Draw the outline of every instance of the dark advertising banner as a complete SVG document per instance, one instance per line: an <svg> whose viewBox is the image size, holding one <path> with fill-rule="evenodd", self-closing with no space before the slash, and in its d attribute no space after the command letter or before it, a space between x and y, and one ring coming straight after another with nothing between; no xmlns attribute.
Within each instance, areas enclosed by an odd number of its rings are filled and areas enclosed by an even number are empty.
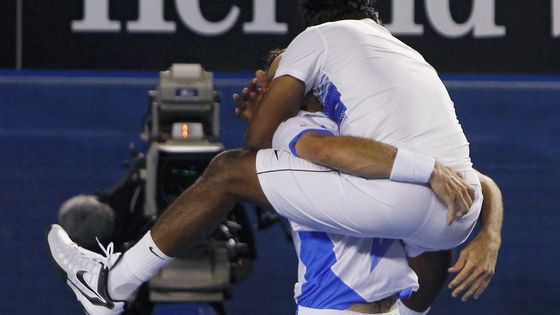
<svg viewBox="0 0 560 315"><path fill-rule="evenodd" d="M16 65L15 55L16 57L16 1L0 1L0 68L14 68Z"/></svg>
<svg viewBox="0 0 560 315"><path fill-rule="evenodd" d="M25 0L26 21L25 30L26 39L24 55L25 67L58 69L63 68L92 69L160 69L168 67L172 62L202 63L208 70L249 70L261 65L269 48L285 46L303 28L295 13L296 1L264 0L168 0L63 0L57 1Z"/></svg>
<svg viewBox="0 0 560 315"><path fill-rule="evenodd" d="M560 0L426 0L422 1L404 0L379 1L382 6L383 19L387 27L402 40L422 53L426 59L440 71L453 72L517 73L560 73Z"/></svg>
<svg viewBox="0 0 560 315"><path fill-rule="evenodd" d="M21 0L23 4L23 46L22 57L24 69L119 69L152 70L167 68L173 62L201 63L208 69L214 71L251 70L261 66L267 51L272 48L285 46L303 29L296 0L61 0L57 1ZM560 0L379 0L382 20L391 32L422 53L440 72L485 73L560 73ZM13 50L3 47L1 55ZM2 10L2 17L14 19ZM2 67L14 66L2 60Z"/></svg>

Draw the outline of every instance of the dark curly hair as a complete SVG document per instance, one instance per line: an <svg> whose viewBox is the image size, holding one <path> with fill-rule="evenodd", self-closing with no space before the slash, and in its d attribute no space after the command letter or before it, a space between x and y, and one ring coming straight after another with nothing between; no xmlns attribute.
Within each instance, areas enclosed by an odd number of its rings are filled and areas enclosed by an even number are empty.
<svg viewBox="0 0 560 315"><path fill-rule="evenodd" d="M371 18L378 22L378 17L376 9L376 0L301 0L301 8L305 25L310 26L316 25L324 23L347 19L358 19Z"/></svg>
<svg viewBox="0 0 560 315"><path fill-rule="evenodd" d="M266 66L265 68L268 73L268 70L272 64L273 61L280 55L284 53L286 49L284 48L275 48L271 50L270 50L268 55L266 59Z"/></svg>

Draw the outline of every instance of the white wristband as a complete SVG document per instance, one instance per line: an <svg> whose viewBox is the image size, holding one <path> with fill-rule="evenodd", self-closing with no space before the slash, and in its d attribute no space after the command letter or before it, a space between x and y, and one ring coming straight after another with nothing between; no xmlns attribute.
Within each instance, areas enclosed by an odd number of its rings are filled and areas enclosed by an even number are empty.
<svg viewBox="0 0 560 315"><path fill-rule="evenodd" d="M435 165L435 159L431 157L403 149L398 149L397 153L390 176L391 180L395 181L419 184L427 184L429 181Z"/></svg>

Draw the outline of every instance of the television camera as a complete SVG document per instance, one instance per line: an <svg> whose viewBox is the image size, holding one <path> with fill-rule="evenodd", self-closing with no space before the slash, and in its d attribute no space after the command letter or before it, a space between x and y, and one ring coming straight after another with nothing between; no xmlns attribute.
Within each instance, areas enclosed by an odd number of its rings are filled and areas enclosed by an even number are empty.
<svg viewBox="0 0 560 315"><path fill-rule="evenodd" d="M213 88L213 74L205 71L199 64L174 64L171 69L160 73L160 80L157 90L149 92L149 105L150 119L145 123L144 136L150 144L146 157L144 213L147 217L158 217L176 197L192 184L202 173L214 156L224 150L224 146L217 141L220 135L220 98ZM154 302L200 301L217 302L224 299L233 282L245 276L254 252L252 236L244 210L239 204L232 213L207 240L183 253L171 264L149 281L150 300Z"/></svg>

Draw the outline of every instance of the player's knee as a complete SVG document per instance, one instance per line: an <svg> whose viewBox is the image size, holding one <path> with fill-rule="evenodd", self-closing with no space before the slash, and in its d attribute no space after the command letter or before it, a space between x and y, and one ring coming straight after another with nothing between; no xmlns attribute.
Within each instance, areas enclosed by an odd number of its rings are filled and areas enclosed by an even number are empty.
<svg viewBox="0 0 560 315"><path fill-rule="evenodd" d="M226 187L243 183L244 179L251 175L249 173L254 166L255 160L254 156L255 156L254 152L246 150L228 150L217 155L210 163L204 175L207 179L219 182L218 184Z"/></svg>

